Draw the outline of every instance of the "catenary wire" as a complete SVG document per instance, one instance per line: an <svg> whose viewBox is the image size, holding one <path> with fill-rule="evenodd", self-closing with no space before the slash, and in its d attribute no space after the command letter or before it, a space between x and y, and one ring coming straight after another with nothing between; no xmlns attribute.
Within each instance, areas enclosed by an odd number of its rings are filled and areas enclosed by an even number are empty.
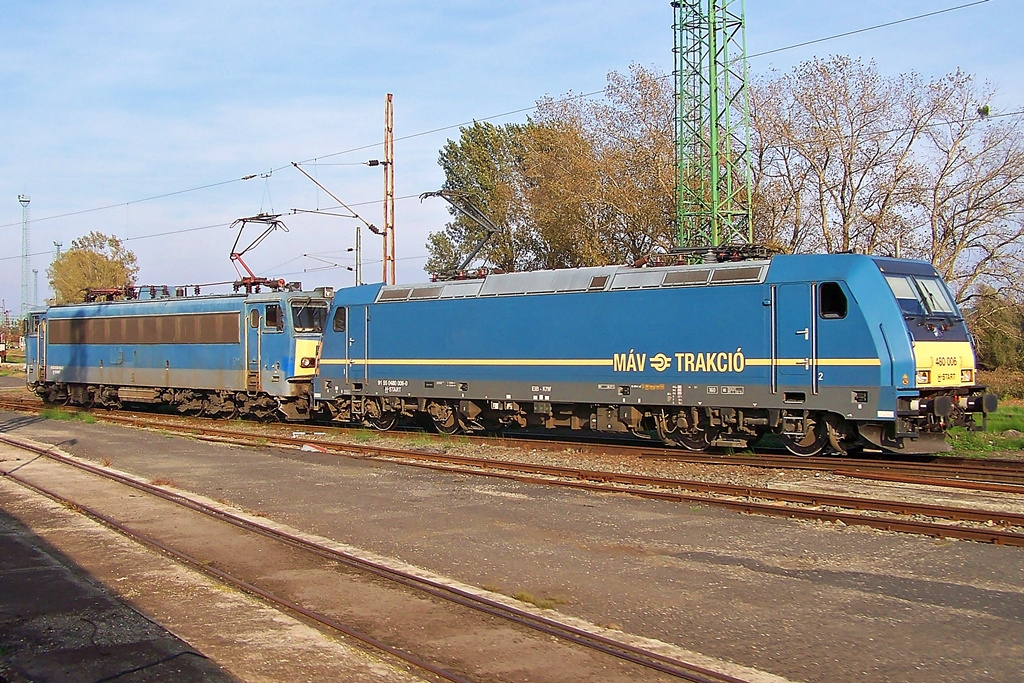
<svg viewBox="0 0 1024 683"><path fill-rule="evenodd" d="M135 200L32 219L32 223L36 223L122 207L249 180L258 177L266 177L292 166L290 162L272 169L266 174L260 173L161 194ZM976 0L972 2L943 9L845 32L749 55L748 59L754 58L889 27L972 7L987 3L992 0ZM535 104L530 106L504 112L486 117L440 127L395 138L395 143L460 128L481 121L490 121L535 110L539 107ZM302 164L315 163L325 159L379 147L381 142L364 145L306 159L295 163ZM608 92L609 86L601 89L560 98L555 102L563 103L595 96ZM160 236L178 234L198 229L191 228L164 233ZM994 118L1024 113L1022 110L1005 114L994 114L987 118ZM3 229L20 225L19 221L0 225Z"/></svg>

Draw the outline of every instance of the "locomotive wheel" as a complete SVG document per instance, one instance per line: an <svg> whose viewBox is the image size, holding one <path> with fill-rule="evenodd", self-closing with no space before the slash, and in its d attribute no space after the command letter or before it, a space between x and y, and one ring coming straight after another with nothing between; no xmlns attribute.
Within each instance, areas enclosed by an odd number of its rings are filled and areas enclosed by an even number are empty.
<svg viewBox="0 0 1024 683"><path fill-rule="evenodd" d="M687 450L697 452L703 451L710 447L713 437L712 433L705 429L701 428L690 432L679 432L672 435L674 441Z"/></svg>
<svg viewBox="0 0 1024 683"><path fill-rule="evenodd" d="M256 420L258 422L262 424L270 424L279 421L279 419L276 410L261 407L253 410L252 414Z"/></svg>
<svg viewBox="0 0 1024 683"><path fill-rule="evenodd" d="M203 414L210 417L222 419L234 419L240 414L237 406L232 399L223 399L222 397L214 396L206 401L205 409Z"/></svg>
<svg viewBox="0 0 1024 683"><path fill-rule="evenodd" d="M428 409L428 413L434 427L439 433L450 434L455 434L459 432L462 426L458 417L457 413L449 403L439 402L430 405Z"/></svg>
<svg viewBox="0 0 1024 683"><path fill-rule="evenodd" d="M808 457L820 454L829 442L829 431L823 416L810 416L805 419L806 432L801 436L782 434L781 438L787 450L796 456Z"/></svg>
<svg viewBox="0 0 1024 683"><path fill-rule="evenodd" d="M393 412L387 412L380 416L374 417L367 417L366 420L372 427L380 431L390 431L397 423L400 416L399 412L391 411Z"/></svg>
<svg viewBox="0 0 1024 683"><path fill-rule="evenodd" d="M450 413L445 420L437 418L433 418L433 423L438 432L446 434L457 434L460 430L460 426L454 413Z"/></svg>
<svg viewBox="0 0 1024 683"><path fill-rule="evenodd" d="M205 401L201 401L198 406L183 407L181 411L184 415L188 416L197 417L202 416L206 410Z"/></svg>

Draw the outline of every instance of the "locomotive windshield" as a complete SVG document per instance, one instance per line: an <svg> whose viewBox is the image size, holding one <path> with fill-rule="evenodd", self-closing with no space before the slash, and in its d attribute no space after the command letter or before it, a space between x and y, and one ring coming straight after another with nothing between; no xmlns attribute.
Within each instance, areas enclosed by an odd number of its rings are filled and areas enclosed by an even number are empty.
<svg viewBox="0 0 1024 683"><path fill-rule="evenodd" d="M326 301L317 301L306 300L292 302L292 316L295 331L301 333L322 333L329 309Z"/></svg>
<svg viewBox="0 0 1024 683"><path fill-rule="evenodd" d="M947 317L952 316L959 317L957 310L945 287L939 278L916 275L888 274L884 276L898 302L904 315L913 316L938 316Z"/></svg>

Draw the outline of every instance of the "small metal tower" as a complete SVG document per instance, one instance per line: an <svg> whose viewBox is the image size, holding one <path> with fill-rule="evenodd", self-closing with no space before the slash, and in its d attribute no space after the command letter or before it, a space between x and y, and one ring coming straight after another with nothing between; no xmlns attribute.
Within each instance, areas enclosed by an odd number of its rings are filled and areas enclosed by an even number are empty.
<svg viewBox="0 0 1024 683"><path fill-rule="evenodd" d="M715 247L728 244L748 244L752 242L748 153L749 139L743 0L677 0L672 2L674 10L676 98L676 136L677 238L679 247Z"/></svg>
<svg viewBox="0 0 1024 683"><path fill-rule="evenodd" d="M30 244L29 211L30 197L26 195L19 195L18 200L22 207L22 243L21 266L21 290L20 313L22 320L27 317L30 305L29 301L30 293L30 274L31 270L30 257Z"/></svg>

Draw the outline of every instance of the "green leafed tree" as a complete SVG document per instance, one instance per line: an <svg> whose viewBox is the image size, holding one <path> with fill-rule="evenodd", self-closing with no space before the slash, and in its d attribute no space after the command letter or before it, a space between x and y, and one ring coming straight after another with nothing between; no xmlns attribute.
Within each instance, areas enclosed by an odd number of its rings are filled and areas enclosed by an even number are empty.
<svg viewBox="0 0 1024 683"><path fill-rule="evenodd" d="M70 248L53 261L47 270L50 285L55 295L55 304L83 302L88 290L100 288L121 288L134 284L138 268L135 254L124 247L122 242L115 236L109 236L95 231L73 241Z"/></svg>
<svg viewBox="0 0 1024 683"><path fill-rule="evenodd" d="M1013 371L1024 371L1024 305L1000 293L988 286L982 286L965 311L970 326L976 343L978 364L984 369L993 370L1003 368Z"/></svg>

